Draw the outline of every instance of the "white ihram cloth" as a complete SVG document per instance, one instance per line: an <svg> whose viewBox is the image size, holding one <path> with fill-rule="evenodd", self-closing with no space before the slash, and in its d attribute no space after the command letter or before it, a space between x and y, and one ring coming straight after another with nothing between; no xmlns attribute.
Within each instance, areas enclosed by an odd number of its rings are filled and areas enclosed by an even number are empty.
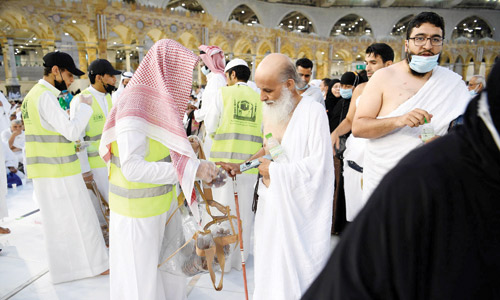
<svg viewBox="0 0 500 300"><path fill-rule="evenodd" d="M226 86L226 78L222 74L210 72L207 76L207 84L204 91L202 95L202 99L201 108L194 111L194 116L196 121L199 122L203 121L207 118L209 118L209 111L211 110L212 106L216 99L219 88ZM207 160L209 159L212 142L212 140L207 133L204 138L203 145L203 149Z"/></svg>
<svg viewBox="0 0 500 300"><path fill-rule="evenodd" d="M350 222L355 218L358 213L364 206L366 202L362 200L363 190L362 186L363 174L349 167L347 161L349 160L354 162L361 167L363 167L364 161L364 150L366 142L366 139L362 138L357 138L350 134L346 142L346 149L344 153L344 169L343 173L344 179L344 187L346 202L346 219ZM360 95L356 100L356 107L361 99Z"/></svg>
<svg viewBox="0 0 500 300"><path fill-rule="evenodd" d="M58 178L33 178L34 192L40 208L48 258L49 272L54 283L69 281L97 275L108 269L108 255L99 223L81 174ZM66 112L62 110L56 97L60 92L56 88L42 78L39 82L50 90L40 95L39 106L39 114L42 125L45 129L58 132L71 141L77 140L85 127L92 113L91 107L85 104L80 104L79 111L74 119L70 120Z"/></svg>
<svg viewBox="0 0 500 300"><path fill-rule="evenodd" d="M106 167L92 169L93 177L99 192L106 202L109 202L109 186L108 171L107 167ZM87 89L98 103L106 119L108 113L108 106L105 93L100 92L90 85ZM95 196L93 191L89 190L89 194L91 199L100 223L100 225L107 225L102 211L102 207L99 199ZM89 162L87 149L85 148L78 152L77 153L83 173L87 172L91 170ZM72 100L70 108L70 118L73 119L80 106L81 98L81 93ZM89 123L79 137L82 142L85 135L85 131L89 129Z"/></svg>
<svg viewBox="0 0 500 300"><path fill-rule="evenodd" d="M417 108L425 110L432 115L431 124L436 135L442 136L446 133L450 122L463 113L470 99L470 95L461 77L457 74L445 68L438 66L433 69L431 76L421 89L412 97L407 100L386 116L378 117L380 119L401 116ZM389 171L409 152L422 144L420 137L422 126L412 128L405 126L390 133L382 137L374 139L370 139L366 142L364 162L363 183L363 200L367 200L385 175Z"/></svg>
<svg viewBox="0 0 500 300"><path fill-rule="evenodd" d="M259 199L255 222L255 245L254 249L255 267L255 282L254 299L292 300L299 299L322 269L330 253L330 234L332 218L332 207L334 176L332 150L327 117L323 107L310 98L304 96L296 108L284 134L281 144L289 161L285 163L272 162L269 168L271 184L267 189L262 182L259 186Z"/></svg>
<svg viewBox="0 0 500 300"><path fill-rule="evenodd" d="M311 97L317 102L323 105L324 108L326 108L324 98L320 88L315 86L310 85L308 89L302 94L302 97Z"/></svg>

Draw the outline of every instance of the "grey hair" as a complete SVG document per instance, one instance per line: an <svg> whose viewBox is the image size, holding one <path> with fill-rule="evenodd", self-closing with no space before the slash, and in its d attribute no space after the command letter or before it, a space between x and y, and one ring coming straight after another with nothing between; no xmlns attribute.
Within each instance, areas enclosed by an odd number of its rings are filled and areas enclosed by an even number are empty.
<svg viewBox="0 0 500 300"><path fill-rule="evenodd" d="M18 119L13 120L11 121L11 125L22 125L22 121Z"/></svg>
<svg viewBox="0 0 500 300"><path fill-rule="evenodd" d="M289 58L287 63L283 69L280 74L280 78L283 83L290 79L294 80L296 88L302 88L305 86L305 82L301 79L296 70L295 64Z"/></svg>
<svg viewBox="0 0 500 300"><path fill-rule="evenodd" d="M484 76L480 75L473 75L472 78L476 78L478 84L482 84L483 89L486 88L486 81Z"/></svg>

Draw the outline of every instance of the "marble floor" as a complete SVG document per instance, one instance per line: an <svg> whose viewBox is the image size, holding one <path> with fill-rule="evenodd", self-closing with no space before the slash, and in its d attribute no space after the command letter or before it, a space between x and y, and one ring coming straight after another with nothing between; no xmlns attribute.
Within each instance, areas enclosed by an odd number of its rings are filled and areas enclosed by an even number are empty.
<svg viewBox="0 0 500 300"><path fill-rule="evenodd" d="M23 300L41 299L45 300L66 299L78 300L82 299L102 300L109 299L109 276L99 276L55 285L51 283L48 272L43 234L41 224L41 218L37 205L33 199L33 187L31 182L8 191L7 204L9 211L9 216L0 222L0 226L10 228L11 233L6 235L0 235L0 290L0 300L6 299ZM188 294L187 299L192 300L198 299L203 300L215 299L222 300L245 299L243 279L242 272L234 270L224 275L224 286L222 291L218 292L213 288L212 283L208 274L199 275L186 279L188 284ZM253 281L253 257L250 256L247 263L247 275L250 300L254 286ZM332 237L332 248L336 245L337 239ZM217 272L217 280L221 274Z"/></svg>

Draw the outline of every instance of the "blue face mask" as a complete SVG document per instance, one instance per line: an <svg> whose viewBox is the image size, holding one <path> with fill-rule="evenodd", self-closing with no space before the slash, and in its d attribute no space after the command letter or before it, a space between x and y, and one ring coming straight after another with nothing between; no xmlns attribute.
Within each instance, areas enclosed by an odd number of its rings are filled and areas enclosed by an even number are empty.
<svg viewBox="0 0 500 300"><path fill-rule="evenodd" d="M470 90L469 92L471 97L473 97L477 95L478 94L475 89L474 90Z"/></svg>
<svg viewBox="0 0 500 300"><path fill-rule="evenodd" d="M209 68L207 66L203 66L201 69L202 73L206 76L211 72Z"/></svg>
<svg viewBox="0 0 500 300"><path fill-rule="evenodd" d="M409 64L410 68L416 72L421 73L427 73L431 71L432 69L438 65L438 63L439 53L438 55L430 56L422 56L414 55L411 57L411 61Z"/></svg>
<svg viewBox="0 0 500 300"><path fill-rule="evenodd" d="M352 96L352 89L344 89L340 88L340 94L342 98L346 99L350 99Z"/></svg>

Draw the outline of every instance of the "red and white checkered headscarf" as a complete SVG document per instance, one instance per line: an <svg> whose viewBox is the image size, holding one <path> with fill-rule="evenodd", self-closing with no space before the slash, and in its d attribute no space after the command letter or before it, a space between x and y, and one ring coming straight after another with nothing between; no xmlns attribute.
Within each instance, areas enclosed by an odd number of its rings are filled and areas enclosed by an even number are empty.
<svg viewBox="0 0 500 300"><path fill-rule="evenodd" d="M206 54L199 54L204 63L211 71L211 72L221 74L225 77L224 73L225 63L224 53L220 47L216 46L211 46L202 45L198 48Z"/></svg>
<svg viewBox="0 0 500 300"><path fill-rule="evenodd" d="M197 159L188 139L182 121L190 98L193 70L200 59L195 54L174 40L163 39L155 43L144 58L131 80L108 115L102 134L99 150L100 155L107 164L111 157L111 144L120 133L130 130L143 132L147 136L165 145L170 151L172 162L177 172L179 182L184 191L192 191L196 173L196 169L192 167L186 169L189 159Z"/></svg>

